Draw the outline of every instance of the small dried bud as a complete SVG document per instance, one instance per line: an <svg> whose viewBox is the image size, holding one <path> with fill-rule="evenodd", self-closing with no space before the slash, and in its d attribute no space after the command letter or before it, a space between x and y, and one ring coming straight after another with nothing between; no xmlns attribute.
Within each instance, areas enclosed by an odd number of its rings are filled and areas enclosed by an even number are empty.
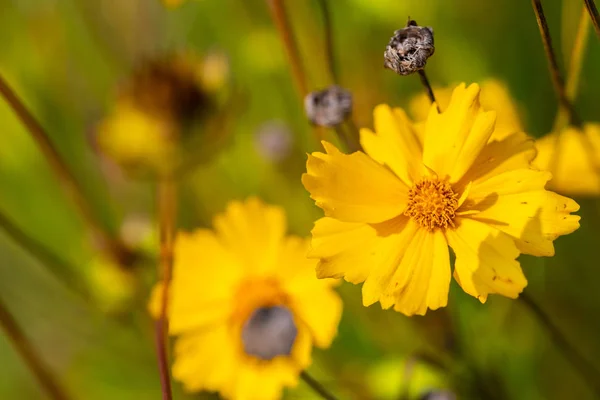
<svg viewBox="0 0 600 400"><path fill-rule="evenodd" d="M415 21L410 20L405 28L395 31L393 36L389 42L384 53L384 66L392 70L401 75L408 75L424 68L428 58L435 52L434 44L433 29L430 27L419 27Z"/></svg>
<svg viewBox="0 0 600 400"><path fill-rule="evenodd" d="M323 90L311 92L305 98L305 111L308 118L315 125L327 127L332 127L340 124L352 113L352 96L350 92L336 85L333 85Z"/></svg>
<svg viewBox="0 0 600 400"><path fill-rule="evenodd" d="M242 332L242 339L245 353L263 360L270 360L278 356L290 354L297 335L297 329L291 313L287 308L276 306L274 307L264 307L256 309L244 325Z"/></svg>

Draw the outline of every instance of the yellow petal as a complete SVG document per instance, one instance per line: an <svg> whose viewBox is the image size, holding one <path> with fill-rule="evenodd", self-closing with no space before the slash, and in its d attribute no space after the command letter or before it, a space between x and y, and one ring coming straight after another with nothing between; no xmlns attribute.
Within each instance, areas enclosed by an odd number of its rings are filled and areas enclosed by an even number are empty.
<svg viewBox="0 0 600 400"><path fill-rule="evenodd" d="M286 231L285 212L279 207L266 205L256 198L250 198L244 202L235 201L230 203L224 213L216 216L213 222L218 238L225 248L234 253L240 263L245 266L247 274L260 274L274 270L278 253Z"/></svg>
<svg viewBox="0 0 600 400"><path fill-rule="evenodd" d="M284 242L278 263L279 267L277 273L280 277L283 288L290 300L290 306L297 318L303 322L310 331L317 346L322 347L328 347L336 334L342 311L342 300L332 287L337 281L333 279L317 279L315 272L316 260L307 258L306 254L309 246L307 240L294 237L290 237Z"/></svg>
<svg viewBox="0 0 600 400"><path fill-rule="evenodd" d="M322 278L344 278L348 281L356 284L365 281L370 274L376 269L381 276L386 274L384 270L388 266L391 274L395 265L393 261L394 253L401 254L403 248L398 246L403 242L399 234L407 222L407 217L400 217L395 220L375 225L342 222L331 218L323 218L317 221L312 232L313 236L312 248L308 256L320 259L317 269L317 277Z"/></svg>
<svg viewBox="0 0 600 400"><path fill-rule="evenodd" d="M226 391L228 386L233 382L240 368L242 360L238 353L238 347L232 343L233 339L226 324L221 324L210 329L198 331L184 335L176 340L174 348L175 361L172 370L174 378L182 382L187 391L198 391L202 390L219 391Z"/></svg>
<svg viewBox="0 0 600 400"><path fill-rule="evenodd" d="M175 334L192 329L194 329L226 319L233 307L233 298L236 286L242 278L243 271L239 264L231 257L211 231L205 230L199 230L191 234L179 234L175 242L173 275L170 290L169 314L170 318L169 327L170 333Z"/></svg>
<svg viewBox="0 0 600 400"><path fill-rule="evenodd" d="M368 155L380 163L388 166L406 185L411 186L416 178L421 174L422 147L417 138L417 134L410 121L402 109L392 109L387 105L383 104L376 107L374 111L374 117L375 133L367 129L361 129L361 145Z"/></svg>
<svg viewBox="0 0 600 400"><path fill-rule="evenodd" d="M387 291L390 295L390 301L395 301L394 309L407 315L424 315L428 309L434 310L447 305L451 269L450 266L448 245L441 230L430 231L420 228L410 239L400 263L397 268L396 272L391 280Z"/></svg>
<svg viewBox="0 0 600 400"><path fill-rule="evenodd" d="M569 214L579 209L577 203L570 199L542 189L545 183L550 177L549 173L532 170L518 170L499 175L483 185L487 190L482 190L475 187L472 191L472 199L476 204L467 208L481 211L469 217L476 220L482 221L511 236L521 252L537 256L554 256L554 250L553 241L559 236L570 233L579 228L579 216Z"/></svg>
<svg viewBox="0 0 600 400"><path fill-rule="evenodd" d="M488 79L482 82L481 87L480 101L482 108L486 111L496 111L497 115L495 130L490 140L501 140L515 133L523 131L521 120L517 107L511 98L508 89L504 83L494 79ZM409 108L416 121L425 121L431 106L431 102L426 94L422 93L411 100ZM451 87L437 88L437 86L434 90L437 102L440 106L441 110L446 110L450 101L452 91Z"/></svg>
<svg viewBox="0 0 600 400"><path fill-rule="evenodd" d="M511 237L493 227L481 222L461 218L456 220L457 226L456 230L446 230L446 237L456 256L454 276L465 292L477 298L482 302L486 301L488 294L496 293L515 299L527 284L519 263L515 260L520 253Z"/></svg>
<svg viewBox="0 0 600 400"><path fill-rule="evenodd" d="M536 152L533 140L524 133L518 133L509 136L500 141L494 141L485 146L472 165L457 185L458 188L464 187L472 181L475 186L479 183L487 180L492 177L499 175L505 172L520 169L526 169L530 167L531 160L535 157Z"/></svg>
<svg viewBox="0 0 600 400"><path fill-rule="evenodd" d="M470 85L467 89L463 83L455 89L450 103L447 110L438 115L434 106L432 106L426 125L423 161L425 165L435 172L442 178L449 178L451 183L457 182L471 166L492 135L495 122L495 112L482 112L479 102L479 86L475 84Z"/></svg>
<svg viewBox="0 0 600 400"><path fill-rule="evenodd" d="M564 194L581 195L600 195L600 124L585 124L583 132L573 127L569 127L559 133L556 132L548 135L537 141L535 145L538 150L538 154L533 164L538 168L548 170L553 173L553 178L547 187Z"/></svg>
<svg viewBox="0 0 600 400"><path fill-rule="evenodd" d="M318 206L322 208L327 216L348 222L361 222L376 223L391 219L401 214L406 207L408 187L388 169L361 152L357 152L350 155L343 154L331 144L322 142L328 154L320 153L314 153L308 157L307 166L307 173L302 176L302 182Z"/></svg>

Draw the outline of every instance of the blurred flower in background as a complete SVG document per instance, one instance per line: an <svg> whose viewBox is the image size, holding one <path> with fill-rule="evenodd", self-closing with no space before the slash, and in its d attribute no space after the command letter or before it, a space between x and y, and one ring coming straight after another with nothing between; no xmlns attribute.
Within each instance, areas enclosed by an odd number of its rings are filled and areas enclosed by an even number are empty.
<svg viewBox="0 0 600 400"><path fill-rule="evenodd" d="M255 197L242 202L231 202L224 213L214 216L214 231L198 230L190 234L183 233L178 236L175 247L175 261L168 313L170 334L177 336L173 374L190 391L208 390L217 391L226 398L243 399L279 399L283 387L296 386L299 373L311 364L311 350L313 345L322 348L329 347L336 333L342 307L341 300L332 288L335 280L317 280L314 274L315 261L307 259L308 240L293 236L286 237L286 217L282 208L265 205ZM159 315L161 290L156 288L149 307L154 315Z"/></svg>
<svg viewBox="0 0 600 400"><path fill-rule="evenodd" d="M102 152L132 173L151 172L160 175L170 173L191 158L206 162L225 141L226 132L223 126L210 126L209 116L215 121L214 115L218 110L218 91L224 91L228 73L228 63L226 57L219 53L212 53L203 60L191 53L180 53L143 62L129 80L120 87L112 111L98 127L97 142ZM213 129L223 131L213 133Z"/></svg>
<svg viewBox="0 0 600 400"><path fill-rule="evenodd" d="M596 123L586 123L581 129L571 126L545 136L536 142L538 154L533 164L538 168L551 171L554 178L549 182L549 187L558 192L569 195L600 196L600 125Z"/></svg>

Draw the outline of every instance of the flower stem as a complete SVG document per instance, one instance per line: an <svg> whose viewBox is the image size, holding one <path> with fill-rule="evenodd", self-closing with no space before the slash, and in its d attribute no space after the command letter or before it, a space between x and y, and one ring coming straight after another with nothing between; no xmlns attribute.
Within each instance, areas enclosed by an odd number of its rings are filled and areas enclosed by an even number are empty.
<svg viewBox="0 0 600 400"><path fill-rule="evenodd" d="M0 210L0 229L4 230L11 238L15 242L41 263L49 269L51 273L64 283L67 287L83 297L85 300L89 300L90 294L86 286L79 276L74 273L75 268L66 262L42 244L30 236L13 222Z"/></svg>
<svg viewBox="0 0 600 400"><path fill-rule="evenodd" d="M543 43L554 89L559 101L560 105L564 108L567 113L569 122L572 125L579 127L581 126L581 120L577 115L572 104L567 95L565 88L565 84L561 73L559 69L555 53L552 45L552 41L542 5L541 0L532 0L532 5L533 7Z"/></svg>
<svg viewBox="0 0 600 400"><path fill-rule="evenodd" d="M568 340L553 322L546 312L537 304L537 302L526 293L522 293L519 298L528 308L539 322L549 334L554 343L569 362L598 396L600 396L600 371L579 352L574 346L570 344Z"/></svg>
<svg viewBox="0 0 600 400"><path fill-rule="evenodd" d="M175 226L176 210L176 183L172 177L163 177L158 184L158 203L159 225L160 244L159 267L159 276L162 276L162 292L160 310L160 314L155 326L155 333L157 357L163 400L172 400L171 382L169 372L167 348L168 324L168 314L167 314L169 294L169 289L172 271L173 257L173 239Z"/></svg>
<svg viewBox="0 0 600 400"><path fill-rule="evenodd" d="M331 15L329 7L329 0L318 0L318 3L321 9L323 19L325 39L326 56L327 62L328 67L331 79L336 85L339 81L339 76L336 62L335 62L333 34L332 30Z"/></svg>
<svg viewBox="0 0 600 400"><path fill-rule="evenodd" d="M122 264L131 259L131 253L122 242L111 237L98 220L85 196L81 187L52 143L47 133L4 79L0 75L0 93L27 129L49 164L67 195L71 199L86 225L93 239L97 240L101 250L106 252L116 261Z"/></svg>
<svg viewBox="0 0 600 400"><path fill-rule="evenodd" d="M315 392L317 394L322 398L328 400L337 400L337 398L327 390L317 381L305 371L300 372L300 376L304 382L308 384Z"/></svg>
<svg viewBox="0 0 600 400"><path fill-rule="evenodd" d="M297 44L292 31L290 23L285 11L283 0L267 0L272 18L283 42L290 65L291 65L292 73L296 87L296 88L302 100L308 92L307 85L307 81L301 61L301 59Z"/></svg>
<svg viewBox="0 0 600 400"><path fill-rule="evenodd" d="M593 0L584 0L585 2L586 7L589 13L593 23L596 32L599 38L600 38L600 15L596 6Z"/></svg>
<svg viewBox="0 0 600 400"><path fill-rule="evenodd" d="M572 103L577 95L583 62L588 40L588 33L590 22L586 10L582 7L581 15L571 55L569 58L570 60L566 78L566 96ZM553 131L559 131L565 125L567 117L565 111L561 108L558 112L554 124Z"/></svg>
<svg viewBox="0 0 600 400"><path fill-rule="evenodd" d="M14 347L46 393L51 400L69 400L70 397L52 373L45 364L28 339L8 309L0 301L0 323L2 328Z"/></svg>
<svg viewBox="0 0 600 400"><path fill-rule="evenodd" d="M436 104L437 109L438 113L441 113L440 107L436 100L433 90L427 77L424 69L422 69L418 71L418 72L421 82L423 85L432 104Z"/></svg>

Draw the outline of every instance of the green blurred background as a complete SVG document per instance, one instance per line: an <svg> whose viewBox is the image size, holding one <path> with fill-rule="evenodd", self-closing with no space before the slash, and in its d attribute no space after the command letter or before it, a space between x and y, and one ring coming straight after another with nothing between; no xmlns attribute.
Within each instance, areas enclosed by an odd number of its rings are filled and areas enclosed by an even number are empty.
<svg viewBox="0 0 600 400"><path fill-rule="evenodd" d="M167 9L157 0L0 0L0 71L42 123L110 231L130 233L156 256L154 183L117 175L101 161L90 145L95 126L110 108L116 88L142 60L190 48L201 55L215 50L227 54L231 79L245 100L243 109L230 118L231 141L221 153L191 174L181 183L179 225L185 229L210 225L212 215L223 210L227 201L255 195L286 208L291 232L307 236L314 220L321 215L299 182L307 152L319 149L293 85L286 57L264 0L190 0L178 8ZM151 259L138 270L143 277L133 293L120 287L121 278L94 255L81 220L30 136L5 102L0 99L0 211L30 236L54 251L96 290L101 311L79 299L22 247L0 230L0 296L52 369L77 399L157 399L160 395L151 321L144 306L156 269ZM413 318L361 304L360 288L346 283L339 288L346 306L338 337L329 351L317 351L311 373L342 398L398 399L406 389L412 399L433 388L451 388L462 398L533 399L589 399L597 398L523 302L492 296L484 306L452 284L448 310ZM431 82L438 87L461 81L476 82L492 77L505 81L518 105L528 133L540 138L551 129L557 107L531 3L521 0L336 0L330 2L335 42L334 49L343 85L354 93L354 118L358 126L372 126L372 107L383 102L403 107L422 90L417 76L401 77L383 68L383 51L393 31L403 26L408 16L435 30L436 51L426 67ZM520 257L530 284L525 291L546 311L575 348L600 369L600 274L597 252L600 236L600 205L597 199L577 199L581 205L582 229L556 242L557 256L547 259ZM288 0L288 13L298 39L311 91L331 84L325 63L321 16L315 0ZM0 399L41 399L45 397L6 337L0 335ZM600 44L591 29L576 107L585 121L597 121L600 116ZM561 64L569 57L583 1L551 0L543 2ZM440 349L448 345L444 319L450 317L456 332L452 345L461 356L448 359ZM265 153L265 125L276 132L277 154ZM427 352L445 359L441 368L419 360L414 354ZM314 398L302 383L287 398ZM202 397L184 394L176 382L175 399Z"/></svg>

